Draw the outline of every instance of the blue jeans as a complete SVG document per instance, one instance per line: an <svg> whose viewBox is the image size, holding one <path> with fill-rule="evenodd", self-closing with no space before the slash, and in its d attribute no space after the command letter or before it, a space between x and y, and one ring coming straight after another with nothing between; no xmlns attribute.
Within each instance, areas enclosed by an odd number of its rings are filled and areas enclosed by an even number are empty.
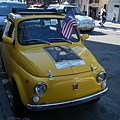
<svg viewBox="0 0 120 120"><path fill-rule="evenodd" d="M106 18L104 16L102 19L102 23L103 25L106 21Z"/></svg>

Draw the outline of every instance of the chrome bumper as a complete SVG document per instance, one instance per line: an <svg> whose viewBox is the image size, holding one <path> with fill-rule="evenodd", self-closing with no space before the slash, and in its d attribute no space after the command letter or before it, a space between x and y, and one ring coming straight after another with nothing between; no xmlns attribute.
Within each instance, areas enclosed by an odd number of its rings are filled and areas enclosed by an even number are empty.
<svg viewBox="0 0 120 120"><path fill-rule="evenodd" d="M73 100L64 102L49 104L35 105L27 104L26 107L27 109L33 111L35 111L48 110L62 108L76 105L88 102L101 97L102 96L108 91L108 87L102 91L92 95L78 99Z"/></svg>
<svg viewBox="0 0 120 120"><path fill-rule="evenodd" d="M87 26L88 25L83 26L79 26L78 24L78 28L81 30L93 30L95 27L95 25Z"/></svg>

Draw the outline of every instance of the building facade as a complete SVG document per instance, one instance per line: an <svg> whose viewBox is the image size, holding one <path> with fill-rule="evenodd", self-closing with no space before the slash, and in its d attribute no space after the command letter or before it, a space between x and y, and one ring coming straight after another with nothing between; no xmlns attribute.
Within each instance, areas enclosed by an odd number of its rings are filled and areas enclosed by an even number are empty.
<svg viewBox="0 0 120 120"><path fill-rule="evenodd" d="M83 0L81 8L80 7L81 11L82 11L87 15L93 17L95 19L99 19L99 12L100 12L102 7L105 5L106 5L106 10L108 6L108 1L110 0Z"/></svg>
<svg viewBox="0 0 120 120"><path fill-rule="evenodd" d="M107 15L107 19L108 21L112 21L112 20L114 16L114 12L116 15L116 22L120 22L120 0L109 0L108 4Z"/></svg>
<svg viewBox="0 0 120 120"><path fill-rule="evenodd" d="M101 8L105 5L106 5L107 15L107 19L108 21L112 21L112 20L114 16L114 12L116 15L116 22L120 22L120 0L82 0L82 3L80 9L82 11L87 15L93 17L95 19L99 19L99 14L101 10Z"/></svg>

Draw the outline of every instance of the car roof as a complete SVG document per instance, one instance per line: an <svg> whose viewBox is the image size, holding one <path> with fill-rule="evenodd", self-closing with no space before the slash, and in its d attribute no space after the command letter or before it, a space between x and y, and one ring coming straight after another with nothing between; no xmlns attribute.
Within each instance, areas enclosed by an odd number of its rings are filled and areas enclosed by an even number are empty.
<svg viewBox="0 0 120 120"><path fill-rule="evenodd" d="M51 4L48 6L55 6L68 7L76 7L76 6L64 4Z"/></svg>
<svg viewBox="0 0 120 120"><path fill-rule="evenodd" d="M25 17L26 20L26 16L29 16L29 18L35 18L39 17L35 15L59 15L64 16L64 15L60 13L56 10L54 9L49 9L51 10L47 9L23 9L13 8L12 13L8 14L7 18L13 21L14 21L14 19L19 18L23 17L21 18Z"/></svg>
<svg viewBox="0 0 120 120"><path fill-rule="evenodd" d="M72 7L72 8L77 6L63 4L50 4L47 9L53 9L62 10L66 7Z"/></svg>
<svg viewBox="0 0 120 120"><path fill-rule="evenodd" d="M56 15L60 14L62 14L57 11L58 10L52 9L42 9L44 8L38 9L25 9L13 8L13 11L12 12L17 14L17 13L21 15L31 15L35 14L33 15L44 14L58 14Z"/></svg>

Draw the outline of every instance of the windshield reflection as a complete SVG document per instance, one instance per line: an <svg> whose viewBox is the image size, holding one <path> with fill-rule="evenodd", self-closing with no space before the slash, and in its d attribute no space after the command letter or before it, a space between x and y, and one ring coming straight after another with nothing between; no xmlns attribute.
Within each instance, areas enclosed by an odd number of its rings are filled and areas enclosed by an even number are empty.
<svg viewBox="0 0 120 120"><path fill-rule="evenodd" d="M18 4L10 3L12 4L8 3L10 4L6 3L0 3L0 16L7 16L8 14L12 12L12 8L26 8L26 6L22 4Z"/></svg>
<svg viewBox="0 0 120 120"><path fill-rule="evenodd" d="M43 19L40 19L28 20L20 22L18 26L19 31L18 35L19 37L19 43L23 45L32 44L50 44L54 42L68 42L72 44L72 42L77 42L79 41L79 37L76 29L73 30L71 38L68 40L62 35L61 30L61 24L63 20L60 19L50 18L45 19L47 18Z"/></svg>
<svg viewBox="0 0 120 120"><path fill-rule="evenodd" d="M80 15L84 16L84 14L76 7L66 7L64 8L64 12L66 15L69 11L73 11L75 15Z"/></svg>

